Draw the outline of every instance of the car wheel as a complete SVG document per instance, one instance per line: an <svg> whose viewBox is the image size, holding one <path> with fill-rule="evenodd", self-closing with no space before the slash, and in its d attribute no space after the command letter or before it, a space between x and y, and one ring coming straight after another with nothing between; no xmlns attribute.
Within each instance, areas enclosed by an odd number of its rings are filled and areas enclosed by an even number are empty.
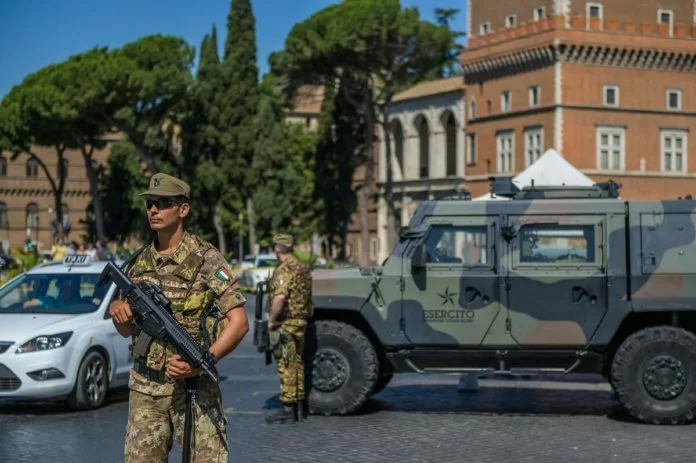
<svg viewBox="0 0 696 463"><path fill-rule="evenodd" d="M379 367L377 354L369 339L358 329L346 323L335 321L320 321L315 323L316 343L312 358L308 359L311 363L311 389L308 396L309 413L326 415L351 413L357 410L366 402L378 379Z"/></svg>
<svg viewBox="0 0 696 463"><path fill-rule="evenodd" d="M104 402L108 388L108 365L104 356L97 351L89 351L83 359L78 370L76 383L68 399L70 407L77 410L92 409L100 407Z"/></svg>
<svg viewBox="0 0 696 463"><path fill-rule="evenodd" d="M632 334L621 344L612 361L611 380L619 401L632 417L643 422L654 424L683 424L693 421L696 414L696 335L682 328L664 326L643 329Z"/></svg>

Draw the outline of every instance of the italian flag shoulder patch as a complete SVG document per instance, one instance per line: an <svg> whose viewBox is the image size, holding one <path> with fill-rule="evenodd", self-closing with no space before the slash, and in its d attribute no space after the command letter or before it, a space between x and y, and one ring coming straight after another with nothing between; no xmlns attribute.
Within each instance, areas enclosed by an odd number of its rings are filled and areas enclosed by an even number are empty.
<svg viewBox="0 0 696 463"><path fill-rule="evenodd" d="M223 281L229 281L231 277L229 272L228 272L226 268L222 267L216 272L215 276L219 279Z"/></svg>

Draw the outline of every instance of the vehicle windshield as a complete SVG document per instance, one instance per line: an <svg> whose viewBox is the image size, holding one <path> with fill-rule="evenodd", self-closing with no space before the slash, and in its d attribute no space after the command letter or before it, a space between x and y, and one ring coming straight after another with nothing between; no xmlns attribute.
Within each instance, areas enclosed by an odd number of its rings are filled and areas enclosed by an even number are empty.
<svg viewBox="0 0 696 463"><path fill-rule="evenodd" d="M278 264L278 260L276 259L266 259L262 258L257 261L257 267L274 267Z"/></svg>
<svg viewBox="0 0 696 463"><path fill-rule="evenodd" d="M40 313L63 314L82 314L96 311L108 291L109 285L96 286L99 275L95 273L85 274L65 273L67 274L25 274L16 280L0 289L0 314L19 314Z"/></svg>

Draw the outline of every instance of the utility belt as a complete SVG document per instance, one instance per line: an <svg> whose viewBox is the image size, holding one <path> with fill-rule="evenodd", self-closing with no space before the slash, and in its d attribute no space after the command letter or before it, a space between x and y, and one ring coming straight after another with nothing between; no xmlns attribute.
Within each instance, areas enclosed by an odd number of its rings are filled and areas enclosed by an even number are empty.
<svg viewBox="0 0 696 463"><path fill-rule="evenodd" d="M151 381L155 382L159 384L163 384L167 383L167 378L165 374L165 369L160 370L156 370L152 368L147 366L145 362L134 358L133 365L133 370L145 378Z"/></svg>

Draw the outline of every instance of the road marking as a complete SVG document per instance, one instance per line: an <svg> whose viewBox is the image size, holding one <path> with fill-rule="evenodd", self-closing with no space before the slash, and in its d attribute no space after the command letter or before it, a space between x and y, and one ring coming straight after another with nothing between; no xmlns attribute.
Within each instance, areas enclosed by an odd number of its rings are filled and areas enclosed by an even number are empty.
<svg viewBox="0 0 696 463"><path fill-rule="evenodd" d="M252 396L256 396L262 394L273 394L278 392L277 390L273 390L271 391L255 391L251 393Z"/></svg>
<svg viewBox="0 0 696 463"><path fill-rule="evenodd" d="M236 410L232 408L225 408L224 410L225 414L230 415L236 414L237 415L261 415L265 413L261 411L250 411Z"/></svg>

